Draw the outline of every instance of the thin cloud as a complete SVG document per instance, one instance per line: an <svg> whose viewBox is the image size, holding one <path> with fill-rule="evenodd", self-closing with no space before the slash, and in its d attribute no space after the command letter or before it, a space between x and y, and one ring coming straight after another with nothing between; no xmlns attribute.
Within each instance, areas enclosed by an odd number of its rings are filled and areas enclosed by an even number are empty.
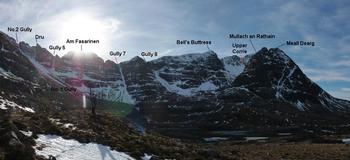
<svg viewBox="0 0 350 160"><path fill-rule="evenodd" d="M343 99L350 100L350 91L348 90L345 91L341 89L340 90L336 90L330 91L329 92L332 96Z"/></svg>
<svg viewBox="0 0 350 160"><path fill-rule="evenodd" d="M341 61L337 61L331 64L331 66L342 67L350 67L350 60L339 60Z"/></svg>
<svg viewBox="0 0 350 160"><path fill-rule="evenodd" d="M350 88L341 88L340 90L345 92L349 92L350 94Z"/></svg>
<svg viewBox="0 0 350 160"><path fill-rule="evenodd" d="M314 81L318 82L325 81L323 82L332 81L341 81L350 82L350 78L349 76L344 74L344 73L339 72L336 70L329 69L327 70L321 69L323 70L318 69L303 67L302 68L304 69L302 69L305 74L309 76L308 77Z"/></svg>

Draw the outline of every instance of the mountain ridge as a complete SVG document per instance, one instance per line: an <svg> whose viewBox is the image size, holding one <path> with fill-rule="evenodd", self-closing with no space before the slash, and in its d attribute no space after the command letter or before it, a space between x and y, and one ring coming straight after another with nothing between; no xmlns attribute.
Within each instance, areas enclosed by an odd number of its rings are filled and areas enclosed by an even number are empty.
<svg viewBox="0 0 350 160"><path fill-rule="evenodd" d="M137 56L128 61L117 64L112 61L104 61L94 54L91 59L82 58L75 61L67 57L57 59L52 56L48 58L35 55L43 51L44 56L47 50L30 47L24 43L11 47L27 57L34 66L49 77L65 86L77 88L81 93L88 94L90 89L97 94L99 99L126 102L134 105L135 109L141 113L147 123L148 127L180 127L219 128L231 129L257 127L266 125L277 126L288 126L308 124L333 124L347 123L346 121L342 122L342 119L350 119L347 115L349 111L349 101L334 98L307 77L294 62L280 49L271 49L263 48L253 55L249 55L242 59L236 56L225 57L220 59L215 52L209 51L202 54L191 54L176 56L165 56L148 62ZM329 115L332 121L328 121L324 115ZM11 40L7 44L13 44Z"/></svg>

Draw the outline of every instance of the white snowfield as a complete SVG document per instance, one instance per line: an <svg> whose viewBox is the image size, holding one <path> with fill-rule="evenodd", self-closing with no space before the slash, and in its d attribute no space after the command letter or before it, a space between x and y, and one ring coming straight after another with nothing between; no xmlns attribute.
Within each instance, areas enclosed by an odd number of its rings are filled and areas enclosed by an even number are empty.
<svg viewBox="0 0 350 160"><path fill-rule="evenodd" d="M212 82L207 81L203 83L197 87L190 88L184 89L180 87L177 86L177 85L182 83L181 81L173 82L173 84L169 84L169 82L160 77L159 73L158 71L154 71L155 79L157 81L162 85L170 92L171 92L184 96L191 97L189 96L194 96L197 92L202 91L214 91L219 87L215 86Z"/></svg>
<svg viewBox="0 0 350 160"><path fill-rule="evenodd" d="M238 65L234 65L235 62L234 61L232 57L224 57L222 60L225 69L228 74L229 79L234 80L238 75L242 73L245 67L245 65L243 64Z"/></svg>
<svg viewBox="0 0 350 160"><path fill-rule="evenodd" d="M180 55L174 56L164 56L160 58L153 60L152 61L156 63L163 62L168 63L166 64L173 63L192 63L196 60L202 60L206 59L210 56L217 53L210 51L206 51L208 52L200 53L193 53Z"/></svg>
<svg viewBox="0 0 350 160"><path fill-rule="evenodd" d="M81 143L75 140L71 140L63 139L62 137L54 135L42 135L41 133L35 141L36 141L35 151L37 155L40 155L49 158L49 156L54 156L58 160L135 160L132 157L122 152L115 151L110 149L110 147L104 145L93 143Z"/></svg>
<svg viewBox="0 0 350 160"><path fill-rule="evenodd" d="M20 109L24 111L33 113L36 112L32 109L28 107L24 107L15 103L16 102L11 101L6 99L1 96L0 97L0 109L5 110L7 110L9 106L10 107L13 109Z"/></svg>

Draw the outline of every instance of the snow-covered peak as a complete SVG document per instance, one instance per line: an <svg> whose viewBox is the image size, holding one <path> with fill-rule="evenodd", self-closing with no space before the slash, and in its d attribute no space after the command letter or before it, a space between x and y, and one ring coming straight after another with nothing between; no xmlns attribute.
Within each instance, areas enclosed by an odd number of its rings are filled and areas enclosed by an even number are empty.
<svg viewBox="0 0 350 160"><path fill-rule="evenodd" d="M213 51L206 51L208 52L200 53L193 53L181 55L175 56L164 56L158 59L151 61L155 63L164 62L166 63L173 62L189 63L195 61L200 61L207 60L211 58L217 58L217 54Z"/></svg>

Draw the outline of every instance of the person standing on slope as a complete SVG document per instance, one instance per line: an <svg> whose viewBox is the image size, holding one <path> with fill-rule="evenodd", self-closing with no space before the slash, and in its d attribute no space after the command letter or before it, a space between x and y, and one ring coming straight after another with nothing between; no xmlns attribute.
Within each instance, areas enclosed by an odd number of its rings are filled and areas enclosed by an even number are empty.
<svg viewBox="0 0 350 160"><path fill-rule="evenodd" d="M94 117L96 115L95 108L96 110L97 99L96 95L93 91L92 93L92 90L89 86L89 91L91 106L91 112Z"/></svg>
<svg viewBox="0 0 350 160"><path fill-rule="evenodd" d="M91 111L93 116L97 115L96 114L95 109L96 109L97 99L95 94L92 94L91 101Z"/></svg>

